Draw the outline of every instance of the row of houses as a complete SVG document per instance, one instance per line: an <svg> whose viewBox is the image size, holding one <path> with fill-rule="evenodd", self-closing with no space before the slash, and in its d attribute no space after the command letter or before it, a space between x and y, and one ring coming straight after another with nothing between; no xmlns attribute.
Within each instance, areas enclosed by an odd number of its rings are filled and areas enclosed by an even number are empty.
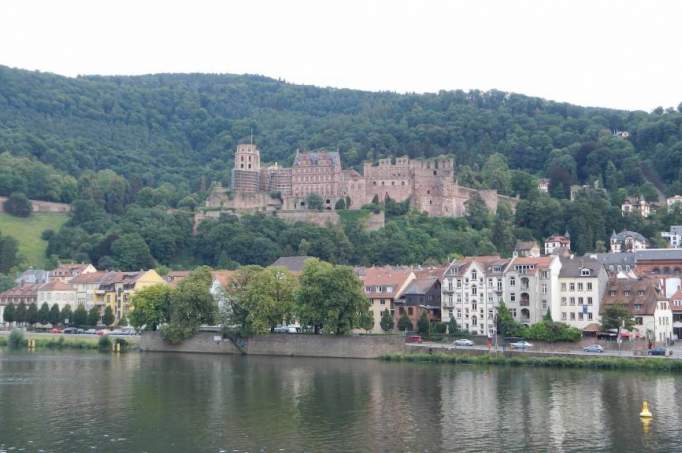
<svg viewBox="0 0 682 453"><path fill-rule="evenodd" d="M133 272L99 271L90 264L64 264L51 271L28 269L16 279L17 286L0 294L0 320L5 307L10 304L29 304L34 303L40 306L45 302L50 306L57 304L61 310L68 305L73 309L82 304L87 310L97 306L102 314L107 306L111 308L117 321L127 318L130 311L133 294L143 288L156 284L163 284L167 282L154 270L142 270Z"/></svg>
<svg viewBox="0 0 682 453"><path fill-rule="evenodd" d="M496 314L501 303L505 304L517 322L527 325L538 323L548 312L554 321L559 321L582 330L585 335L596 335L601 329L603 311L610 305L621 305L629 310L635 321L633 335L663 343L682 336L682 250L648 249L625 253L592 254L580 257L551 255L547 256L516 256L509 258L494 256L480 256L457 259L442 268L402 267L385 266L355 269L359 277L363 281L365 293L370 300L375 321L374 332L381 332L380 321L382 312L389 310L396 322L405 311L414 324L424 311L433 322L446 322L453 317L460 328L476 335L494 335L496 331Z"/></svg>

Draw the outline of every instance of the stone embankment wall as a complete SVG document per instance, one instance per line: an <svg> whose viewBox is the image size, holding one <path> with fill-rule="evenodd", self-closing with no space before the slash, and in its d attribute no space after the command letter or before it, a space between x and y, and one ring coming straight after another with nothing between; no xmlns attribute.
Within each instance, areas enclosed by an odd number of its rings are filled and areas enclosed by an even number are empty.
<svg viewBox="0 0 682 453"><path fill-rule="evenodd" d="M253 337L246 339L243 350L246 355L293 356L314 357L351 358L365 359L377 358L386 353L405 352L404 336L394 335L329 336L319 335L291 334L273 334ZM162 340L158 332L147 332L142 335L140 342L140 349L144 351L237 354L243 353L229 339L223 338L219 333L201 332L194 337L178 345L169 345Z"/></svg>
<svg viewBox="0 0 682 453"><path fill-rule="evenodd" d="M30 200L32 204L32 208L33 212L38 213L66 213L70 212L71 208L69 204L37 200ZM0 212L4 212L4 204L8 197L0 196Z"/></svg>

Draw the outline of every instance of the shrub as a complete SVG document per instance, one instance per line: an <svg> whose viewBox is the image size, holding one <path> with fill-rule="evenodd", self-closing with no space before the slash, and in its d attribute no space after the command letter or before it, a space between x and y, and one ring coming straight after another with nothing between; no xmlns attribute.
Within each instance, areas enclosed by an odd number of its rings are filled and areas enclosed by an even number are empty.
<svg viewBox="0 0 682 453"><path fill-rule="evenodd" d="M413 330L414 326L413 326L412 322L407 315L406 312L403 312L400 317L398 323L398 329L401 331L409 331Z"/></svg>
<svg viewBox="0 0 682 453"><path fill-rule="evenodd" d="M112 342L109 336L108 335L104 335L99 338L97 346L100 353L101 352L110 352L112 349Z"/></svg>
<svg viewBox="0 0 682 453"><path fill-rule="evenodd" d="M417 322L417 329L419 334L422 335L429 335L430 333L430 324L428 318L428 317L425 311L423 311L418 321Z"/></svg>
<svg viewBox="0 0 682 453"><path fill-rule="evenodd" d="M436 334L445 334L447 331L447 324L445 323L435 323L434 326L434 330Z"/></svg>
<svg viewBox="0 0 682 453"><path fill-rule="evenodd" d="M524 327L521 332L521 336L529 340L551 342L576 342L580 340L582 336L582 334L580 330L563 323L544 320L543 321L532 325L528 327Z"/></svg>
<svg viewBox="0 0 682 453"><path fill-rule="evenodd" d="M15 350L24 348L26 346L26 342L23 331L19 329L13 329L9 335L8 344L8 348Z"/></svg>
<svg viewBox="0 0 682 453"><path fill-rule="evenodd" d="M394 321L388 309L387 309L383 311L380 321L380 326L384 332L387 332L393 329L394 325Z"/></svg>
<svg viewBox="0 0 682 453"><path fill-rule="evenodd" d="M32 205L30 201L25 194L18 192L12 192L4 204L4 210L8 213L15 216L20 217L29 217L32 212Z"/></svg>

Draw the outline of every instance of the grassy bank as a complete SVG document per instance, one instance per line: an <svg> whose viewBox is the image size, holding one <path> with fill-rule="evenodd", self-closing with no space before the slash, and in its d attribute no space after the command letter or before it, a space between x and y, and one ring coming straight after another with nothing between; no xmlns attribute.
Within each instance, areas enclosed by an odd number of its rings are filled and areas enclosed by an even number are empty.
<svg viewBox="0 0 682 453"><path fill-rule="evenodd" d="M614 369L645 370L653 370L682 372L682 360L676 360L661 358L634 358L606 357L591 357L579 358L556 356L540 357L516 355L512 356L494 355L472 355L435 353L431 354L423 353L393 353L383 355L381 359L385 361L463 364L511 366L542 367L569 368Z"/></svg>
<svg viewBox="0 0 682 453"><path fill-rule="evenodd" d="M59 213L35 213L27 218L21 218L12 216L6 213L0 213L0 231L4 235L8 235L14 237L19 243L19 251L26 259L26 265L30 265L36 267L41 267L45 266L46 262L45 252L47 247L47 242L41 239L41 235L44 230L51 229L57 231L68 219L67 214Z"/></svg>
<svg viewBox="0 0 682 453"><path fill-rule="evenodd" d="M58 350L65 349L92 350L97 350L98 346L98 340L96 339L74 338L57 337L53 338L34 338L36 349L54 349ZM8 336L0 336L0 347L4 347L8 346ZM28 339L24 339L26 348L28 345Z"/></svg>

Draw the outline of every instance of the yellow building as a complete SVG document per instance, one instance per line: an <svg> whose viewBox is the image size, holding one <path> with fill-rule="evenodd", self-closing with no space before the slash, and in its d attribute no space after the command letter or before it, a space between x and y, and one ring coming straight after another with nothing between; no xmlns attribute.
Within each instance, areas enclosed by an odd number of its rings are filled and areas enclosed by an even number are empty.
<svg viewBox="0 0 682 453"><path fill-rule="evenodd" d="M117 322L128 317L132 309L132 298L135 292L147 287L159 284L168 284L153 268L152 270L132 272L108 272L103 278L98 290L96 292L96 303L104 308L107 306L111 307Z"/></svg>

